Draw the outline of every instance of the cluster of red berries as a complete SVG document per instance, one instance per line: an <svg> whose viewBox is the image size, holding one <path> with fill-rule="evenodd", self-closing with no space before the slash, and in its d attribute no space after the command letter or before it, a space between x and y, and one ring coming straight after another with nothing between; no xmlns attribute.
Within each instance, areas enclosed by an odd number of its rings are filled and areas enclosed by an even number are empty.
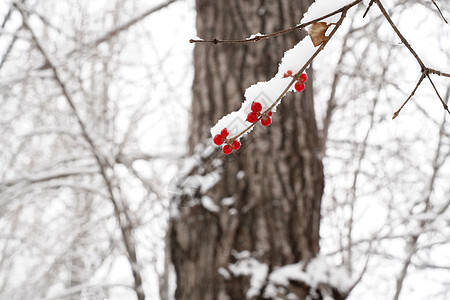
<svg viewBox="0 0 450 300"><path fill-rule="evenodd" d="M305 88L305 83L308 78L306 73L302 73L299 78L297 82L295 84L294 88L299 92L303 91ZM283 76L283 78L292 77L293 77L293 72L290 70L288 70Z"/></svg>
<svg viewBox="0 0 450 300"><path fill-rule="evenodd" d="M269 126L272 122L271 118L272 116L272 110L261 114L262 108L261 103L257 102L253 102L251 106L251 112L247 116L247 121L253 124L260 120L263 126ZM216 145L221 145L225 144L222 149L223 153L229 155L233 150L237 150L241 147L241 143L237 140L227 138L229 134L228 130L225 127L220 133L214 136L213 140ZM294 86L295 90L299 92L303 91L305 88L305 83L308 78L305 72L299 76L299 77ZM293 73L290 69L284 74L283 78L294 77Z"/></svg>
<svg viewBox="0 0 450 300"><path fill-rule="evenodd" d="M225 144L222 149L223 153L228 155L228 154L232 153L233 150L237 150L241 147L241 143L239 141L235 140L231 142L231 141L227 139L228 135L229 135L228 131L225 127L221 132L221 133L214 136L213 140L216 145L221 145L225 143Z"/></svg>
<svg viewBox="0 0 450 300"><path fill-rule="evenodd" d="M265 114L261 114L262 106L259 102L253 102L251 106L252 111L248 114L247 119L248 122L253 123L257 122L260 118L262 126L268 126L272 123L271 119L272 113L270 110L269 112Z"/></svg>

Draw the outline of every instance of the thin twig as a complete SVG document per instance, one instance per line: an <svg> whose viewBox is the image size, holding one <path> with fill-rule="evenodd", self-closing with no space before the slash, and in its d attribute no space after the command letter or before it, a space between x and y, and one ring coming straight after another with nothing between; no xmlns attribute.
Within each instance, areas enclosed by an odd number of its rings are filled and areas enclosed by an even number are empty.
<svg viewBox="0 0 450 300"><path fill-rule="evenodd" d="M393 119L395 119L399 114L403 108L414 95L416 91L422 82L426 75L425 76L425 71L421 76L412 92L411 93L401 106L394 114L392 118Z"/></svg>
<svg viewBox="0 0 450 300"><path fill-rule="evenodd" d="M299 24L295 26L272 33L268 34L258 35L251 38L238 40L222 40L215 38L210 40L196 39L190 39L189 42L192 43L211 43L215 44L224 43L240 43L257 42L261 40L270 38L276 36L285 34L296 30L301 29L315 23L342 12L347 10L363 1L361 0L357 0L347 5L342 7L341 8L321 17L315 19L305 23Z"/></svg>
<svg viewBox="0 0 450 300"><path fill-rule="evenodd" d="M127 30L131 27L144 19L150 15L158 11L167 7L178 0L167 0L167 1L149 9L134 17L124 23L113 29L107 32L98 38L94 40L83 45L84 49L96 47L102 43L110 40L114 37ZM65 61L74 54L80 51L80 49L76 47L70 51L64 54ZM39 67L38 66L37 70L43 70L48 68L48 65L43 65Z"/></svg>
<svg viewBox="0 0 450 300"><path fill-rule="evenodd" d="M445 17L444 16L441 10L435 1L436 0L431 0L433 4L434 4L443 20L444 20L445 23L449 24Z"/></svg>
<svg viewBox="0 0 450 300"><path fill-rule="evenodd" d="M450 115L450 112L448 106L442 98L437 89L434 83L430 77L428 73L426 73L426 75L433 87L444 108Z"/></svg>
<svg viewBox="0 0 450 300"><path fill-rule="evenodd" d="M25 14L23 9L17 5L18 11L22 14L23 26L28 30L35 45L38 50L43 56L45 61L45 65L48 65L51 70L56 81L60 87L63 94L73 112L76 119L79 125L83 135L85 139L91 147L93 153L100 165L103 165L106 161L99 156L97 149L93 140L89 134L85 125L81 118L79 113L65 83L63 82L54 62L52 60L44 48L42 43L36 35L31 27Z"/></svg>
<svg viewBox="0 0 450 300"><path fill-rule="evenodd" d="M0 24L0 29L3 30L10 17L12 12L12 8L10 8L5 16L5 17L1 25Z"/></svg>
<svg viewBox="0 0 450 300"><path fill-rule="evenodd" d="M18 33L22 30L23 26L23 24L16 30L16 34L14 34L12 39L9 44L6 50L0 60L0 70L2 69L4 64L7 60L14 46L17 41L19 36Z"/></svg>
<svg viewBox="0 0 450 300"><path fill-rule="evenodd" d="M349 288L345 291L345 295L348 296L351 292L361 281L367 270L371 256L367 254L367 258L364 265L362 270L357 278ZM372 248L372 240L369 247Z"/></svg>
<svg viewBox="0 0 450 300"><path fill-rule="evenodd" d="M427 68L419 56L411 46L409 43L397 27L382 4L380 0L374 0L378 6L380 10L384 16L404 45L411 53L417 61L420 66L422 70L426 70Z"/></svg>
<svg viewBox="0 0 450 300"><path fill-rule="evenodd" d="M450 73L441 72L441 71L430 68L427 67L426 70L428 73L433 74L440 76L449 77L450 79Z"/></svg>
<svg viewBox="0 0 450 300"><path fill-rule="evenodd" d="M368 6L366 10L363 15L363 17L364 19L372 6L374 2L374 0L372 0L368 5Z"/></svg>
<svg viewBox="0 0 450 300"><path fill-rule="evenodd" d="M90 43L89 46L97 46L102 43L109 40L113 37L126 30L148 16L162 9L167 7L171 4L177 1L178 0L169 0L165 2L158 5L147 10L135 17L129 20L123 24L104 34L104 35Z"/></svg>

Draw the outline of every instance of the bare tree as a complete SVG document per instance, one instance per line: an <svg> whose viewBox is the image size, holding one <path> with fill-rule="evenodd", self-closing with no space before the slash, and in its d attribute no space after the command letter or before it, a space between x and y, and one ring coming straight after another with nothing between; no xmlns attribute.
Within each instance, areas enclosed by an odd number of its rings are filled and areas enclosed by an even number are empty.
<svg viewBox="0 0 450 300"><path fill-rule="evenodd" d="M143 282L149 268L153 270L155 251L153 243L137 243L138 236L158 235L162 227L152 228L156 219L163 219L162 189L155 176L141 170L143 165L154 173L152 164L158 157L158 151L143 150L141 136L153 117L151 108L158 100L151 102L149 89L142 92L132 92L151 82L154 87L152 63L162 63L162 59L142 65L138 54L134 61L123 53L131 50L132 43L141 43L147 34L145 26L129 34L139 24L176 1L170 0L137 12L136 7L145 7L138 1L98 3L102 8L98 12L90 1L63 3L25 1L11 2L2 22L1 40L6 46L0 65L1 83L2 139L0 190L2 222L1 241L3 266L0 275L3 279L0 294L9 299L107 298L111 291L125 290L126 298L133 294L140 300L145 299L154 284ZM108 281L110 268L122 268L123 278L115 282ZM139 76L126 70L140 64L141 71ZM127 264L117 265L120 258L125 258ZM23 279L24 272L32 275ZM58 10L58 18L51 14ZM19 290L20 285L28 287Z"/></svg>

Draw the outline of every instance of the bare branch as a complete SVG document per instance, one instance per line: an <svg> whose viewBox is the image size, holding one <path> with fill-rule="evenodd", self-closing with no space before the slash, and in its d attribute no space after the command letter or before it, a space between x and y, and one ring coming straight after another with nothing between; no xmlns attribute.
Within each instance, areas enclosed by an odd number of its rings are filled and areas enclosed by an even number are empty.
<svg viewBox="0 0 450 300"><path fill-rule="evenodd" d="M425 75L429 79L439 99L443 105L444 109L450 114L447 104L443 100L433 82L429 76L429 72L441 76L450 77L450 74L444 73L427 67L415 50L412 47L390 17L388 13L382 4L380 0L374 0L382 13L397 35L400 39L403 44L409 51L414 57L421 68L422 74L421 78L415 88L411 94L399 110L395 112L392 119L395 119L400 111L403 107L409 100L415 92L420 84L421 84Z"/></svg>
<svg viewBox="0 0 450 300"><path fill-rule="evenodd" d="M366 273L371 257L369 254L366 259L365 263L362 270L361 271L359 275L350 287L346 292L347 297L351 292L361 281L364 276L365 272Z"/></svg>
<svg viewBox="0 0 450 300"><path fill-rule="evenodd" d="M16 30L16 34L14 34L12 39L9 44L8 47L2 57L0 61L0 70L1 70L8 57L11 52L12 49L18 38L18 37L17 33L21 31L23 27L23 25L22 25Z"/></svg>
<svg viewBox="0 0 450 300"><path fill-rule="evenodd" d="M142 278L140 268L137 259L136 248L136 244L132 233L133 225L126 206L118 197L115 192L116 188L113 183L113 179L108 173L112 168L107 160L97 148L84 123L76 106L74 101L60 75L52 59L45 49L28 22L27 16L20 6L15 4L22 16L24 26L30 33L38 50L45 57L45 64L49 67L53 74L55 80L61 89L63 95L75 116L84 137L88 143L100 169L100 173L103 179L108 192L110 202L113 206L116 219L118 223L123 243L126 249L127 257L131 266L134 282L134 288L138 300L146 299L142 285ZM128 27L135 23L129 21Z"/></svg>
<svg viewBox="0 0 450 300"><path fill-rule="evenodd" d="M435 1L436 0L431 0L433 4L434 4L438 11L438 12L444 21L444 22L448 24L448 22L444 16L441 10Z"/></svg>
<svg viewBox="0 0 450 300"><path fill-rule="evenodd" d="M434 83L430 77L428 73L426 73L426 75L433 87L444 108L444 110L446 110L450 115L450 112L448 106L444 101L438 91Z"/></svg>
<svg viewBox="0 0 450 300"><path fill-rule="evenodd" d="M428 69L427 68L419 56L406 39L395 24L382 4L380 0L374 0L378 6L380 10L397 35L400 39L403 44L411 53L417 61L421 68L423 70Z"/></svg>
<svg viewBox="0 0 450 300"><path fill-rule="evenodd" d="M0 29L4 30L2 29L4 29L6 24L10 18L11 16L12 11L13 11L12 7L10 7L10 8L5 16L5 17L1 25L0 24Z"/></svg>
<svg viewBox="0 0 450 300"><path fill-rule="evenodd" d="M371 1L368 6L366 10L363 15L363 17L364 19L372 6L374 2L374 0L371 0Z"/></svg>
<svg viewBox="0 0 450 300"><path fill-rule="evenodd" d="M405 280L408 269L411 263L412 258L416 252L417 241L418 237L415 237L409 244L410 249L408 255L403 264L402 270L397 278L396 287L396 291L393 300L398 300L403 287L404 280Z"/></svg>
<svg viewBox="0 0 450 300"><path fill-rule="evenodd" d="M423 72L415 87L411 93L401 106L394 114L392 118L393 119L395 119L399 114L403 108L414 95L420 85L425 77L426 76Z"/></svg>
<svg viewBox="0 0 450 300"><path fill-rule="evenodd" d="M257 42L261 40L266 39L291 32L300 29L304 28L310 25L342 12L346 11L350 8L362 2L362 0L357 0L345 6L328 14L305 23L299 24L295 26L272 33L268 34L258 35L251 38L240 40L222 40L215 38L211 40L195 39L190 39L189 42L192 43L211 43L215 44L224 43L240 43Z"/></svg>
<svg viewBox="0 0 450 300"><path fill-rule="evenodd" d="M131 289L135 289L131 286L126 284L118 283L87 283L85 284L81 284L67 289L54 296L38 299L41 300L55 300L68 297L72 295L77 294L81 292L86 289L97 288L99 287L102 288L110 289L118 287L122 288Z"/></svg>
<svg viewBox="0 0 450 300"><path fill-rule="evenodd" d="M84 174L87 175L93 175L98 174L98 169L90 167L88 168L81 168L68 170L66 169L51 171L49 171L43 174L31 175L23 178L19 178L0 183L0 192L1 190L1 186L10 187L20 183L25 182L29 184L32 184L49 181L57 179L75 176L79 176Z"/></svg>
<svg viewBox="0 0 450 300"><path fill-rule="evenodd" d="M129 20L123 24L106 33L100 37L89 43L84 46L87 48L92 48L97 46L102 43L107 41L116 36L122 32L128 30L129 28L150 15L162 9L179 0L168 0L168 1L157 6L149 9L145 11L139 15ZM79 51L79 48L75 48L64 55L65 59L69 58L71 56ZM40 70L44 70L49 68L49 66L45 64L35 69Z"/></svg>
<svg viewBox="0 0 450 300"><path fill-rule="evenodd" d="M441 72L441 71L430 68L427 68L428 73L434 74L440 76L449 77L450 79L450 73Z"/></svg>
<svg viewBox="0 0 450 300"><path fill-rule="evenodd" d="M168 0L168 1L150 9L135 17L114 29L108 32L101 37L97 39L89 44L90 47L94 47L104 42L109 40L113 37L126 30L148 16L162 9L167 7L171 4L177 1L178 0ZM70 54L73 53L72 51Z"/></svg>

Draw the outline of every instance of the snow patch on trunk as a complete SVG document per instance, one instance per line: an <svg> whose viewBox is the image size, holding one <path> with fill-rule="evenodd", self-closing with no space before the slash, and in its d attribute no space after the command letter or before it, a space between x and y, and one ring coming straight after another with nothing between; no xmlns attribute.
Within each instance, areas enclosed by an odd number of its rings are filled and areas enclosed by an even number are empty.
<svg viewBox="0 0 450 300"><path fill-rule="evenodd" d="M251 298L259 295L268 275L269 268L267 264L262 263L250 256L250 252L244 251L239 253L235 253L234 255L237 259L239 256L239 260L233 264L229 264L229 269L234 276L250 276L250 286L246 294L246 299L251 299Z"/></svg>
<svg viewBox="0 0 450 300"><path fill-rule="evenodd" d="M276 269L269 275L269 282L264 295L266 297L276 297L278 286L289 286L289 281L297 281L305 283L313 289L318 288L319 284L326 284L335 288L342 292L348 291L352 284L351 278L343 267L338 267L328 264L323 256L318 256L309 263L305 270L302 270L304 266L302 262L283 266Z"/></svg>
<svg viewBox="0 0 450 300"><path fill-rule="evenodd" d="M201 199L201 203L203 207L207 210L211 212L218 213L220 212L220 207L217 205L215 203L209 196L203 196Z"/></svg>

